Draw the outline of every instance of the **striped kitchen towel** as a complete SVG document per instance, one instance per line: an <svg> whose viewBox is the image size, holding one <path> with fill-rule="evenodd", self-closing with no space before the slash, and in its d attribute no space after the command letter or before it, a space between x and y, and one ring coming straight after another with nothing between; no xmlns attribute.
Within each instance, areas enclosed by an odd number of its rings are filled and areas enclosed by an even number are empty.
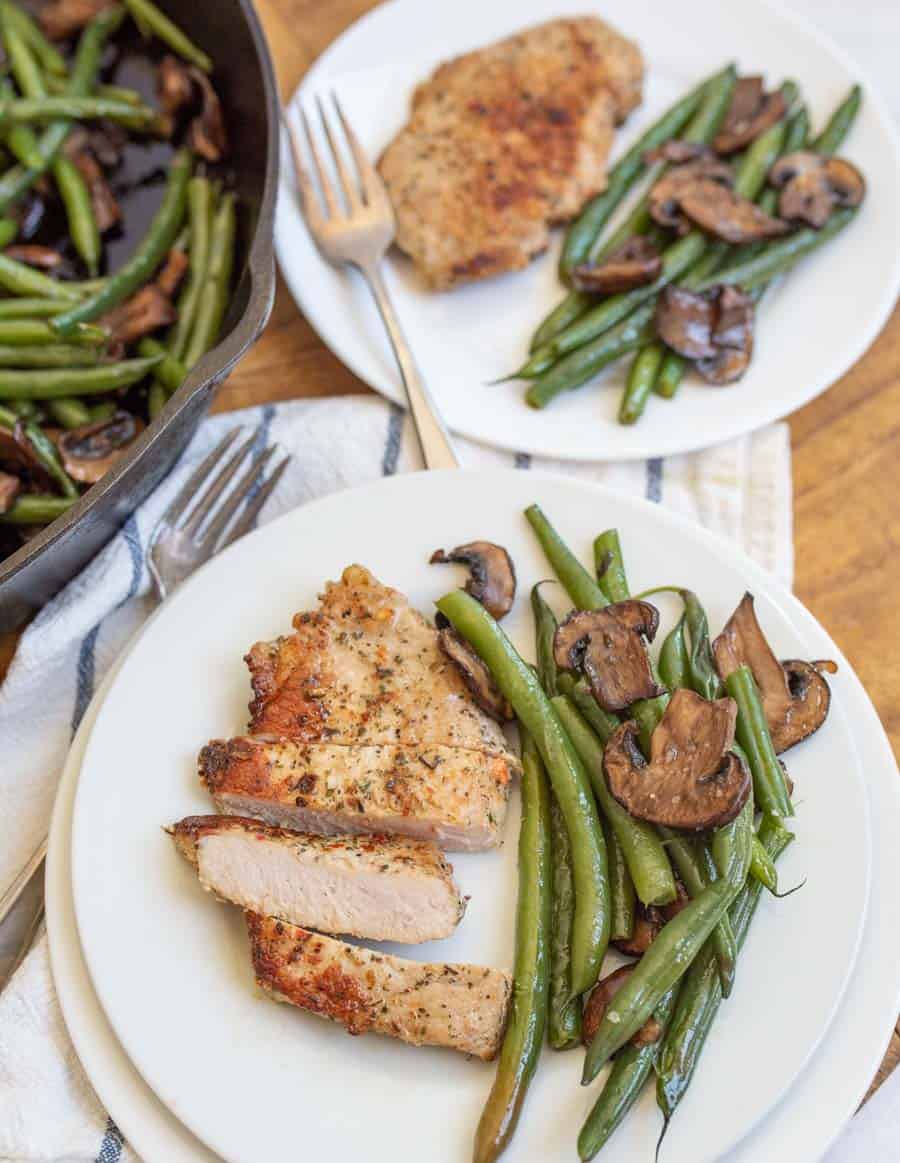
<svg viewBox="0 0 900 1163"><path fill-rule="evenodd" d="M155 605L144 556L148 539L163 510L201 457L234 425L259 426L259 443L275 440L294 455L263 515L263 521L324 494L418 467L415 439L401 411L375 396L293 402L212 417L204 423L178 467L130 520L108 547L35 618L24 635L0 695L0 895L46 833L57 781L70 739L104 673ZM667 505L737 543L788 586L792 579L790 452L787 425L779 424L719 447L682 457L611 465L558 463L499 452L463 441L457 443L462 462L469 467L511 466L556 471ZM45 942L42 936L0 999L0 1160L59 1160L107 1163L134 1158L91 1089L68 1040L52 987ZM16 949L26 909L24 905L0 933L0 971Z"/></svg>

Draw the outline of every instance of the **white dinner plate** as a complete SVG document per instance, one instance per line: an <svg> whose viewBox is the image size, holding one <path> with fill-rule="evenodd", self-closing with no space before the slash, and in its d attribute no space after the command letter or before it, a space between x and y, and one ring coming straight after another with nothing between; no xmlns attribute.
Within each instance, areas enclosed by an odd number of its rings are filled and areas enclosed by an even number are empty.
<svg viewBox="0 0 900 1163"><path fill-rule="evenodd" d="M330 1024L260 1000L254 993L241 917L201 894L191 870L177 858L160 827L186 814L209 809L194 772L196 752L209 737L238 732L245 720L248 685L240 659L250 642L284 631L294 610L311 605L323 581L357 559L409 594L422 609L455 581L451 570L424 565L432 548L481 536L504 542L516 559L522 590L508 630L526 651L531 649L526 587L547 573L520 511L537 498L581 550L604 524L621 526L634 588L674 579L703 593L714 626L721 625L747 584L757 593L764 623L782 655L824 657L838 652L814 622L797 631L798 605L737 551L659 508L564 479L535 474L488 472L409 475L333 496L297 510L234 546L191 579L167 604L130 653L98 716L82 770L73 826L73 885L80 935L96 992L124 1049L157 1095L199 1138L228 1160L257 1160L292 1149L301 1124L306 1147L328 1151L339 1141L347 1157L413 1159L427 1141L430 1161L465 1158L493 1069L445 1051L412 1049L377 1037L352 1041ZM844 670L834 681L835 705L827 728L794 752L790 766L798 787L797 842L784 858L783 885L808 877L807 887L784 902L765 901L744 954L735 993L721 1016L696 1082L667 1141L667 1161L719 1158L785 1094L829 1026L852 968L865 911L871 846L860 768L842 695L854 682ZM462 888L473 896L466 919L452 939L413 950L413 956L509 965L511 957L517 811L515 799L502 852L453 858ZM547 1054L538 1075L510 1158L541 1159L567 1154L592 1095L577 1086L578 1056ZM658 1127L649 1095L607 1151L612 1162L650 1151ZM293 1112L289 1119L254 1117L260 1110Z"/></svg>
<svg viewBox="0 0 900 1163"><path fill-rule="evenodd" d="M816 127L821 125L855 80L863 83L865 102L843 152L864 170L869 188L864 208L849 228L768 293L759 310L753 364L738 385L715 389L692 376L672 402L653 397L641 422L629 429L615 420L629 360L621 361L604 377L536 412L524 404L522 382L485 386L521 365L534 327L560 297L555 246L526 270L446 293L424 291L407 260L395 252L386 266L386 279L413 350L442 415L453 430L489 445L561 459L610 460L663 456L706 446L753 430L796 409L835 382L867 348L887 318L900 286L900 167L892 123L868 79L843 52L796 17L761 0L729 5L712 0L685 0L674 9L653 0L615 0L566 6L555 0L457 0L447 4L394 0L372 10L348 29L308 71L295 97L315 118L314 96L335 89L370 155L376 157L404 122L412 89L442 60L543 20L593 10L641 45L646 63L645 101L620 133L614 152L621 152L668 105L697 80L734 58L744 72L764 72L772 85L792 76L800 83ZM299 212L287 147L284 141L275 239L279 262L296 302L329 347L364 381L389 398L403 402L397 370L378 316L361 278L329 267L315 250Z"/></svg>

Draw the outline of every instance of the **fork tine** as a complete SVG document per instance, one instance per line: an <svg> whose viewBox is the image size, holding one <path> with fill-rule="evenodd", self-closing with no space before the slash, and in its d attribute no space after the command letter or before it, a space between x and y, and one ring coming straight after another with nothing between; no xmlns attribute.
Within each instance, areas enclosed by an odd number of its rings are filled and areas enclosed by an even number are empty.
<svg viewBox="0 0 900 1163"><path fill-rule="evenodd" d="M259 435L259 428L241 443L218 474L213 478L198 499L195 507L188 518L179 529L187 537L194 538L222 494L235 476L246 455L252 448Z"/></svg>
<svg viewBox="0 0 900 1163"><path fill-rule="evenodd" d="M348 209L352 211L360 206L362 201L358 187L344 160L343 153L335 139L321 99L317 97L317 105L324 132L331 150L334 162L345 197Z"/></svg>
<svg viewBox="0 0 900 1163"><path fill-rule="evenodd" d="M382 181L375 168L369 160L347 119L337 97L336 93L332 92L331 97L351 150L360 180L364 197L367 204L385 200L386 196Z"/></svg>
<svg viewBox="0 0 900 1163"><path fill-rule="evenodd" d="M211 556L218 551L220 539L237 511L249 495L254 485L261 478L277 447L273 444L259 456L253 458L247 468L225 500L218 508L205 528L202 537L196 544L201 553L207 553Z"/></svg>
<svg viewBox="0 0 900 1163"><path fill-rule="evenodd" d="M313 227L321 225L323 218L320 206L319 198L304 164L300 143L300 137L298 132L288 119L288 114L285 110L282 115L282 119L288 138L302 210L304 215Z"/></svg>
<svg viewBox="0 0 900 1163"><path fill-rule="evenodd" d="M168 524L174 524L197 498L199 487L206 477L212 474L224 457L241 430L239 425L227 433L223 438L206 456L174 498L158 523L157 530Z"/></svg>
<svg viewBox="0 0 900 1163"><path fill-rule="evenodd" d="M310 152L315 166L319 184L329 217L334 217L340 213L333 185L324 164L305 111L301 106L300 113Z"/></svg>
<svg viewBox="0 0 900 1163"><path fill-rule="evenodd" d="M290 459L290 455L286 454L271 473L269 477L248 503L243 514L231 529L220 548L221 549L231 544L250 531L254 527L257 517L283 474Z"/></svg>

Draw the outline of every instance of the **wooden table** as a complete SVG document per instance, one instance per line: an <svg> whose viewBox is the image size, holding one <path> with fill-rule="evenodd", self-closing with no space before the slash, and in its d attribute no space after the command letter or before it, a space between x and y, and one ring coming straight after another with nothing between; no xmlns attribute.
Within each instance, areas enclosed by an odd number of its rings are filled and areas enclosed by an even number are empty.
<svg viewBox="0 0 900 1163"><path fill-rule="evenodd" d="M874 701L897 753L900 746L900 603L896 598L900 561L900 307L871 349L841 381L790 419L793 451L796 571L795 592L825 626L853 664ZM368 391L321 343L295 307L283 283L279 281L275 310L262 340L221 389L215 407L220 410L300 396L332 395ZM286 99L315 58L357 17L374 6L374 0L256 0L274 54L281 92ZM896 1029L888 1052L873 1088L900 1062L900 1034ZM13 649L13 637L0 637L0 675Z"/></svg>

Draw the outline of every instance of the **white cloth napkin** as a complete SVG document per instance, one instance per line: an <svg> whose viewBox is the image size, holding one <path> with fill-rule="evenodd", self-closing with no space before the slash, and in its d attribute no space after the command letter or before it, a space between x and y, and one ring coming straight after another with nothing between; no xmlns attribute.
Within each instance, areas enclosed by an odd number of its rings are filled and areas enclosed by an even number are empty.
<svg viewBox="0 0 900 1163"><path fill-rule="evenodd" d="M323 494L419 466L414 438L400 409L372 396L295 402L218 416L205 421L178 467L128 522L106 549L35 618L24 635L0 695L0 894L7 887L46 831L58 776L72 735L104 673L153 607L144 554L148 539L162 512L198 460L234 425L259 426L259 444L275 440L293 454L288 470L264 511L263 521ZM682 457L614 465L552 463L492 450L460 440L457 447L464 465L551 469L665 504L739 544L761 565L790 586L792 569L790 450L787 425L779 424L719 447ZM52 984L45 940L42 936L0 998L0 1159L20 1161L95 1161L107 1163L134 1158L96 1098L68 1040ZM13 954L22 924L21 909L0 934L0 971Z"/></svg>

